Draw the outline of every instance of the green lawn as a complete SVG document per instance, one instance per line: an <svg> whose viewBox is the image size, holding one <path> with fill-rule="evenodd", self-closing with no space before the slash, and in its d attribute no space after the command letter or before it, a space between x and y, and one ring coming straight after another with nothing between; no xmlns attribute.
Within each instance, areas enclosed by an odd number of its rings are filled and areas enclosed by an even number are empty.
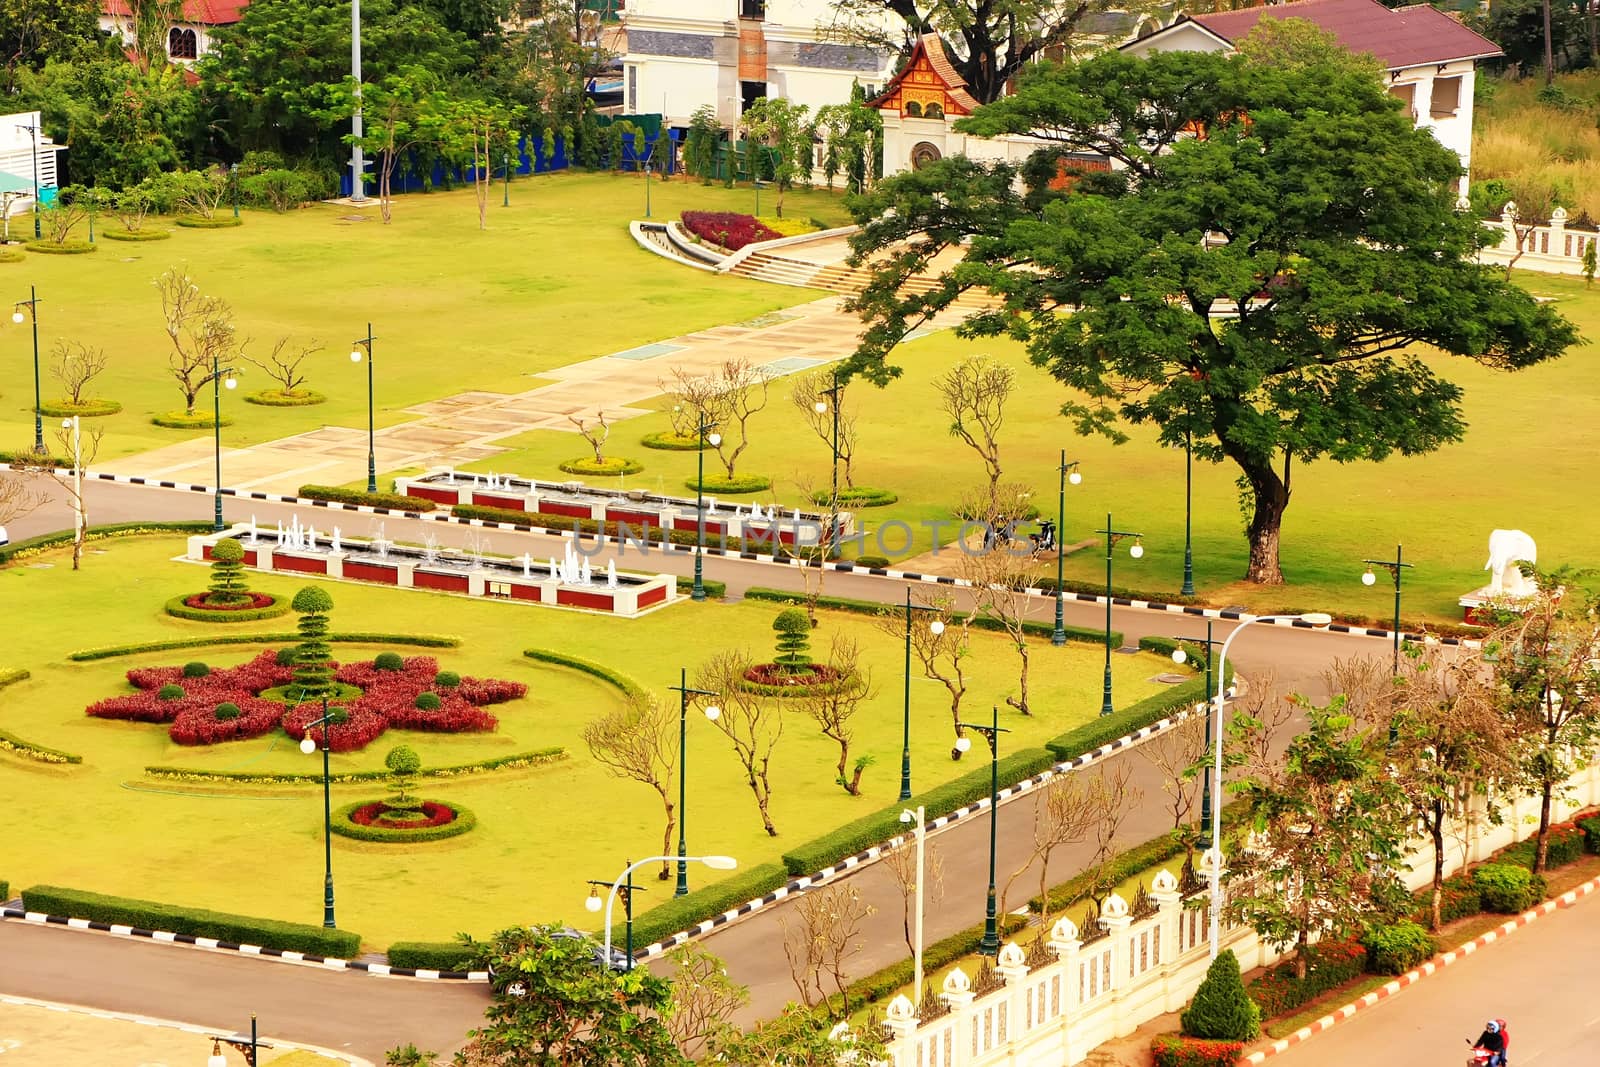
<svg viewBox="0 0 1600 1067"><path fill-rule="evenodd" d="M153 281L171 266L186 268L205 292L229 299L252 352L263 353L284 333L326 345L309 363L309 386L330 396L327 404L304 408L263 408L226 396L228 445L250 444L322 427L365 423L366 374L347 359L352 340L374 326L379 424L406 420L405 406L468 389L516 392L533 387L529 374L712 325L746 319L814 297L801 290L691 272L636 247L625 223L643 215L643 185L635 177L566 172L513 182L510 208L501 208L497 188L487 231L479 231L471 190L402 196L389 226L381 224L375 204L352 223L353 208L319 204L281 215L247 210L238 229L198 230L173 227L171 240L148 243L101 241L97 253L85 256L29 255L23 263L0 265L0 302L27 299L29 284L39 291L43 397L59 395L48 369L50 349L61 338L105 348L112 362L95 391L124 405L123 413L107 418L102 461L194 437L196 433L151 426L151 415L181 407L182 397L166 370L170 347ZM33 395L30 329L1 316L0 443L9 448L31 439ZM675 182L653 185L654 217L676 217L683 209L750 210L751 192ZM819 192L789 194L789 214L843 222L842 195ZM275 387L263 372L247 365L241 392Z"/></svg>
<svg viewBox="0 0 1600 1067"><path fill-rule="evenodd" d="M78 768L47 767L0 754L0 792L7 797L9 828L0 871L16 887L50 883L309 922L319 921L322 877L321 799L314 787L216 785L148 780L145 765L172 764L207 769L317 772L319 765L282 735L203 749L172 745L163 726L89 719L82 709L97 698L126 691L125 669L200 659L222 666L248 658L246 650L186 650L83 663L66 660L73 649L234 629L167 618L159 607L171 595L205 585L201 567L172 561L182 543L167 536L99 542L75 575L58 553L0 569L0 599L13 617L33 620L14 632L4 663L30 668L33 678L0 691L0 729L85 757ZM767 650L776 605L682 603L641 620L625 620L330 582L334 628L453 634L465 641L459 649L437 651L441 664L468 674L518 679L530 685L527 700L494 707L502 727L491 735L387 734L363 752L332 758L336 769L374 769L396 742L413 743L428 765L450 764L551 745L564 745L573 758L556 766L425 784L424 794L463 802L479 816L479 828L462 837L407 848L334 839L339 922L379 948L397 939L444 939L463 929L480 934L513 922L583 918L584 878L612 877L625 863L660 848L660 803L649 788L607 777L580 740L581 725L617 702L615 693L587 676L533 663L519 654L526 647L547 647L607 663L660 692L715 648L732 644ZM879 692L862 715L855 752L876 756L857 799L832 784L835 749L806 717L789 714L773 768L775 838L767 838L727 741L699 719L689 722L689 847L735 855L745 867L764 862L838 824L891 802L897 791L901 724L901 645L859 616L828 614L816 639L845 630L862 640ZM1007 746L1031 746L1092 718L1098 712L1101 651L1083 644L1056 650L1036 641L1030 719L1006 710ZM921 789L971 768L949 761L949 709L936 682L913 682L914 769ZM999 635L978 634L969 664L969 712L1002 698L1015 687L1015 659ZM1163 688L1150 679L1171 666L1150 655L1114 658L1117 702L1129 704ZM300 583L287 576L260 576L253 584L271 593L291 593ZM380 794L381 786L336 786L335 804ZM262 631L287 629L282 619L248 626Z"/></svg>

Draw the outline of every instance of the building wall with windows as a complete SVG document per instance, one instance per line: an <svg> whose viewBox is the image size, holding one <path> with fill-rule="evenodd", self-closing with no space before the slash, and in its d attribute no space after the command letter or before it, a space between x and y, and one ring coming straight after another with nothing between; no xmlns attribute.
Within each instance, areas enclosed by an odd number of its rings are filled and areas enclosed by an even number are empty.
<svg viewBox="0 0 1600 1067"><path fill-rule="evenodd" d="M192 63L212 50L212 32L216 27L237 24L250 0L185 0L167 31L165 45L168 58L173 62L184 64ZM134 40L133 15L127 0L103 0L99 23L102 32L119 38L125 46L131 46Z"/></svg>

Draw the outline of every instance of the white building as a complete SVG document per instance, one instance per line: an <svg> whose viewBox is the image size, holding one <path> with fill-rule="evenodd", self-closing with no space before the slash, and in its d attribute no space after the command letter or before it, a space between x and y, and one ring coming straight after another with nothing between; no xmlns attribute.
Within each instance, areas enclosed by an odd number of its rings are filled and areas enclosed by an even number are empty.
<svg viewBox="0 0 1600 1067"><path fill-rule="evenodd" d="M1314 23L1335 36L1351 52L1372 54L1386 66L1389 92L1404 101L1417 126L1431 130L1440 142L1458 153L1465 171L1470 165L1476 61L1503 54L1495 44L1433 7L1424 4L1390 9L1373 0L1299 0L1286 4L1191 16L1123 46L1123 52L1142 57L1158 51L1228 51L1264 18L1300 18ZM1466 194L1467 178L1461 178L1461 194Z"/></svg>
<svg viewBox="0 0 1600 1067"><path fill-rule="evenodd" d="M36 181L41 203L47 205L53 201L57 184L57 154L67 146L56 144L40 130L40 113L35 111L0 116L0 193L21 195L6 195L4 199L9 205L9 213L13 216L33 211L33 190Z"/></svg>
<svg viewBox="0 0 1600 1067"><path fill-rule="evenodd" d="M731 127L746 108L759 97L783 98L812 108L848 101L854 83L862 83L870 97L888 80L894 54L829 39L827 29L835 6L825 0L629 0L625 15L628 47L624 57L623 111L627 113L664 113L667 125L684 127L695 110L705 105L715 106L720 123Z"/></svg>
<svg viewBox="0 0 1600 1067"><path fill-rule="evenodd" d="M189 64L212 50L211 35L215 28L238 23L251 0L182 0L181 11L177 11L166 33L166 53L171 62ZM132 12L128 0L103 0L99 24L102 31L119 37L125 45L130 45L134 37Z"/></svg>

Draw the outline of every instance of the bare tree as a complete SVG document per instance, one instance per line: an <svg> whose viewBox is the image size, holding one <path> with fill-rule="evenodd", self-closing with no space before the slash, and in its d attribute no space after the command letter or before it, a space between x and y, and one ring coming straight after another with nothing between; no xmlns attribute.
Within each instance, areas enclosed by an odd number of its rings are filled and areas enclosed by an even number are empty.
<svg viewBox="0 0 1600 1067"><path fill-rule="evenodd" d="M1128 785L1129 768L1121 766L1108 781L1101 777L1103 798L1095 803L1095 818L1088 837L1092 842L1093 852L1084 869L1091 874L1084 894L1093 900L1097 915L1105 899L1116 887L1115 871L1116 861L1122 846L1119 837L1123 822L1138 808L1143 797L1142 789Z"/></svg>
<svg viewBox="0 0 1600 1067"><path fill-rule="evenodd" d="M696 688L720 694L721 712L712 723L729 741L745 773L747 784L753 794L766 832L771 836L778 836L769 811L771 795L770 766L773 752L782 736L784 726L780 699L751 691L746 685L744 674L753 659L743 650L725 650L715 654L703 664L697 673Z"/></svg>
<svg viewBox="0 0 1600 1067"><path fill-rule="evenodd" d="M730 1017L749 1001L749 989L731 980L721 959L695 944L684 944L666 955L675 968L672 976L671 1011L664 1020L679 1048L687 1058L693 1059L704 1052L717 1037L735 1030Z"/></svg>
<svg viewBox="0 0 1600 1067"><path fill-rule="evenodd" d="M686 410L695 427L703 422L715 427L720 439L714 447L730 481L736 477L736 463L749 444L749 419L766 407L769 399L769 376L744 357L727 359L712 375L696 375L682 368L674 369L672 382L666 388L678 407Z"/></svg>
<svg viewBox="0 0 1600 1067"><path fill-rule="evenodd" d="M1055 850L1088 838L1125 807L1137 804L1140 791L1130 786L1131 769L1124 763L1119 763L1115 770L1108 771L1103 768L1093 775L1074 773L1057 776L1034 795L1033 847L1026 861L1010 875L1001 892L1000 914L1009 914L1007 903L1013 886L1036 861L1039 865L1039 893L1043 905L1042 924L1048 928L1051 912L1051 902L1048 895L1050 863Z"/></svg>
<svg viewBox="0 0 1600 1067"><path fill-rule="evenodd" d="M56 430L57 440L63 454L76 460L75 468L48 468L48 473L62 484L72 505L75 519L72 561L72 570L80 570L88 523L82 473L95 461L105 432L103 427L95 425L86 434L80 431L78 440L74 442L73 430L69 426Z"/></svg>
<svg viewBox="0 0 1600 1067"><path fill-rule="evenodd" d="M609 423L604 410L597 410L593 420L576 414L567 414L567 420L573 424L592 449L596 464L604 464L603 449L609 435Z"/></svg>
<svg viewBox="0 0 1600 1067"><path fill-rule="evenodd" d="M837 681L812 687L805 695L790 699L817 723L824 735L839 746L836 782L850 795L859 796L862 772L874 761L871 756L859 756L847 778L850 750L855 731L853 720L863 704L875 695L870 669L863 666L860 646L855 639L842 633L832 637L826 666Z"/></svg>
<svg viewBox="0 0 1600 1067"><path fill-rule="evenodd" d="M841 882L803 893L794 905L793 913L799 921L792 925L787 915L779 920L784 933L783 947L793 979L806 1007L810 1008L832 997L825 990L825 979L831 979L842 1001L838 1017L847 1017L850 1011L845 974L846 963L865 945L861 935L862 922L877 910L862 900L859 891L853 883Z"/></svg>
<svg viewBox="0 0 1600 1067"><path fill-rule="evenodd" d="M1018 656L1020 664L1018 694L1005 696L1005 703L1026 715L1031 715L1028 700L1028 688L1030 673L1030 653L1026 624L1030 601L1025 591L1032 583L1031 555L1016 556L1010 546L997 544L979 551L962 550L960 565L962 576L971 582L977 611L998 621Z"/></svg>
<svg viewBox="0 0 1600 1067"><path fill-rule="evenodd" d="M1344 710L1365 728L1387 731L1397 710L1401 705L1395 676L1390 667L1380 656L1357 655L1348 657L1335 657L1320 675L1330 694L1342 694L1345 698Z"/></svg>
<svg viewBox="0 0 1600 1067"><path fill-rule="evenodd" d="M198 286L185 271L175 267L165 272L156 282L162 305L166 331L172 346L168 366L184 397L186 414L193 415L199 391L212 382L227 361L242 354L244 343L237 335L231 306L220 298L202 294Z"/></svg>
<svg viewBox="0 0 1600 1067"><path fill-rule="evenodd" d="M283 395L297 395L308 377L301 368L305 360L324 348L314 339L308 343L290 347L291 338L286 334L274 342L272 350L264 359L257 359L241 352L241 357L263 370L269 378L278 383Z"/></svg>
<svg viewBox="0 0 1600 1067"><path fill-rule="evenodd" d="M672 854L672 837L676 824L676 809L671 790L678 754L673 711L652 694L640 692L631 694L626 705L590 721L582 728L582 736L592 755L614 776L647 785L657 792L664 810L663 855ZM672 864L664 862L657 876L664 881L670 877Z"/></svg>
<svg viewBox="0 0 1600 1067"><path fill-rule="evenodd" d="M1276 740L1293 719L1297 706L1292 697L1280 693L1276 671L1270 670L1236 676L1237 696L1233 702L1225 754L1228 765L1240 768L1240 774L1264 780L1280 771L1282 762L1277 753ZM1254 728L1234 730L1234 725L1244 727L1249 724L1260 724ZM1220 804L1223 798L1213 797L1214 803Z"/></svg>
<svg viewBox="0 0 1600 1067"><path fill-rule="evenodd" d="M858 439L856 410L845 402L847 391L842 386L834 393L837 382L836 371L822 370L806 375L796 376L790 400L801 413L814 434L830 449L830 459L836 447L845 487L853 487L853 458ZM837 443L834 438L835 418L834 409L837 403ZM825 405L818 411L818 403Z"/></svg>
<svg viewBox="0 0 1600 1067"><path fill-rule="evenodd" d="M20 464L13 464L13 471L0 476L0 528L5 526L42 506L46 499L45 495L37 491L30 482L34 470L26 469L19 471L15 468ZM31 456L31 448L17 453L19 457Z"/></svg>
<svg viewBox="0 0 1600 1067"><path fill-rule="evenodd" d="M914 902L918 887L918 874L914 833L908 833L902 838L902 843L885 854L882 862L890 874L903 906L903 936L909 952L915 953L912 927ZM943 874L942 855L931 841L924 841L924 854L925 902L936 903L943 898Z"/></svg>
<svg viewBox="0 0 1600 1067"><path fill-rule="evenodd" d="M946 595L923 597L919 594L913 598L920 601L919 619L927 622L914 622L911 628L912 651L926 678L940 682L947 692L954 734L957 741L965 735L961 722L961 706L968 688L964 664L970 653L970 630L976 611L961 612L956 609L954 599ZM905 622L902 609L884 608L876 618L879 629L898 640L904 640ZM960 749L952 746L951 760L959 760L962 756ZM934 621L941 623L940 632L934 633Z"/></svg>
<svg viewBox="0 0 1600 1067"><path fill-rule="evenodd" d="M986 469L991 495L997 490L1001 476L999 436L1003 423L1005 406L1015 386L1015 377L1010 368L988 356L971 356L937 377L934 382L942 408L951 421L949 432L964 442L979 455Z"/></svg>
<svg viewBox="0 0 1600 1067"><path fill-rule="evenodd" d="M1180 830L1199 799L1201 780L1194 772L1194 768L1203 762L1207 754L1205 715L1190 714L1180 722L1140 745L1138 751L1162 775L1162 787L1167 799L1167 810L1173 817L1173 830Z"/></svg>
<svg viewBox="0 0 1600 1067"><path fill-rule="evenodd" d="M108 358L103 348L92 348L84 343L61 340L56 343L51 352L51 374L61 386L64 398L70 406L79 407L85 403L85 394L91 384L107 367Z"/></svg>
<svg viewBox="0 0 1600 1067"><path fill-rule="evenodd" d="M56 244L66 244L76 226L88 219L95 194L80 187L70 187L59 191L56 199L41 212L46 241Z"/></svg>

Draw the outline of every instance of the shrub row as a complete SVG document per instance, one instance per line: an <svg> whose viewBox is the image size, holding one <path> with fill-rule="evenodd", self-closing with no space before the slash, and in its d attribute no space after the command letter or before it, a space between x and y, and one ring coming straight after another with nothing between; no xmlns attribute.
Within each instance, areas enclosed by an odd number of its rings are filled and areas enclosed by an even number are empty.
<svg viewBox="0 0 1600 1067"><path fill-rule="evenodd" d="M362 505L417 512L430 512L438 506L433 501L390 492L369 492L339 487L308 484L299 487L297 495L303 498L355 505Z"/></svg>
<svg viewBox="0 0 1600 1067"><path fill-rule="evenodd" d="M1201 677L1174 686L1165 692L1156 694L1127 707L1114 711L1112 715L1097 718L1046 742L1046 747L1060 760L1064 761L1094 750L1118 738L1159 721L1176 711L1201 702L1207 697L1205 679Z"/></svg>
<svg viewBox="0 0 1600 1067"><path fill-rule="evenodd" d="M784 868L778 864L766 863L744 870L727 879L691 892L683 897L675 897L634 918L634 942L639 948L651 944L715 915L725 912L774 890L787 883L789 877ZM704 869L691 863L691 878L696 869Z"/></svg>
<svg viewBox="0 0 1600 1067"><path fill-rule="evenodd" d="M170 532L190 533L211 532L212 524L208 521L184 521L180 522L143 522L105 525L88 527L84 538L89 541L118 537ZM41 535L12 543L0 549L0 565L50 549L73 543L74 533L71 529ZM68 462L56 460L52 457L35 457L43 463L55 467L69 466Z"/></svg>
<svg viewBox="0 0 1600 1067"><path fill-rule="evenodd" d="M149 642L139 644L79 650L68 654L68 659L77 662L90 661L142 653L221 645L248 644L269 644L283 642L299 643L301 639L297 633L267 633L202 635L191 638ZM374 644L397 644L420 647L453 648L462 644L459 638L441 635L395 634L370 632L330 633L326 639L332 642ZM210 530L210 523L205 523L205 529Z"/></svg>
<svg viewBox="0 0 1600 1067"><path fill-rule="evenodd" d="M80 764L84 761L81 756L29 742L6 731L0 729L0 749L35 762L55 764Z"/></svg>
<svg viewBox="0 0 1600 1067"><path fill-rule="evenodd" d="M1249 983L1246 991L1261 1008L1263 1018L1272 1018L1290 1013L1329 990L1353 980L1365 972L1367 950L1357 941L1318 943L1309 950L1310 962L1305 979L1296 978L1292 961L1281 964Z"/></svg>
<svg viewBox="0 0 1600 1067"><path fill-rule="evenodd" d="M1177 1034L1161 1034L1152 1039L1151 1048L1154 1067L1230 1067L1238 1061L1244 1046L1242 1042L1209 1040L1185 1037Z"/></svg>
<svg viewBox="0 0 1600 1067"><path fill-rule="evenodd" d="M349 959L360 952L360 936L352 932L278 920L236 915L42 884L23 890L22 896L26 910L152 930L175 932L225 941Z"/></svg>
<svg viewBox="0 0 1600 1067"><path fill-rule="evenodd" d="M642 527L638 525L552 515L473 505L457 504L452 510L455 517L569 532L574 531L588 535L604 534L614 538L621 536L621 526L628 526L628 537L651 543L667 542L691 548L697 544L697 530L662 530L656 527ZM743 539L735 537L719 537L708 529L705 541L706 548L782 556L787 554L782 545L766 539Z"/></svg>
<svg viewBox="0 0 1600 1067"><path fill-rule="evenodd" d="M1526 867L1512 863L1492 862L1473 868L1472 880L1484 910L1501 914L1518 914L1532 907L1545 898L1546 886L1544 878Z"/></svg>
<svg viewBox="0 0 1600 1067"><path fill-rule="evenodd" d="M341 806L332 813L331 827L334 833L349 838L372 842L397 843L423 842L447 838L463 834L474 828L476 820L473 812L458 803L430 800L423 803L445 804L456 812L456 818L452 822L409 829L396 829L375 824L364 825L351 818L356 810L370 804L372 800L363 800Z"/></svg>
<svg viewBox="0 0 1600 1067"><path fill-rule="evenodd" d="M386 952L389 966L397 967L446 971L457 971L469 969L473 954L471 948L459 942L426 942L407 941L393 943Z"/></svg>
<svg viewBox="0 0 1600 1067"><path fill-rule="evenodd" d="M0 462L17 467L39 467L68 468L72 465L70 459L51 455L39 455L29 451L0 449ZM209 530L211 524L205 524Z"/></svg>
<svg viewBox="0 0 1600 1067"><path fill-rule="evenodd" d="M1110 594L1115 598L1179 605L1197 605L1204 602L1198 596L1187 596L1174 592L1150 592L1113 586ZM1061 587L1065 592L1100 597L1107 595L1104 583L1069 578L1062 582ZM1041 576L1033 580L1035 586L1054 594L1056 583L1054 576Z"/></svg>
<svg viewBox="0 0 1600 1067"><path fill-rule="evenodd" d="M146 774L157 779L192 781L213 781L264 784L321 784L322 773L278 773L217 771L162 765L150 765L143 768ZM541 765L567 759L564 747L554 746L464 764L422 768L415 776L421 778L449 778L476 774L499 769L511 769ZM329 778L332 783L347 783L392 780L392 775L386 769L335 773Z"/></svg>
<svg viewBox="0 0 1600 1067"><path fill-rule="evenodd" d="M523 651L524 656L535 661L562 666L588 674L610 684L629 697L644 694L644 689L635 680L603 664L548 649L534 648Z"/></svg>
<svg viewBox="0 0 1600 1067"><path fill-rule="evenodd" d="M1600 815L1585 818L1577 821L1576 825L1584 835L1585 843L1587 850L1592 853L1600 854Z"/></svg>
<svg viewBox="0 0 1600 1067"><path fill-rule="evenodd" d="M164 607L165 612L172 616L194 621L223 623L257 621L279 617L289 612L290 604L288 600L281 598L270 606L258 608L245 608L234 610L213 610L189 607L185 601L194 594L182 594L167 601Z"/></svg>
<svg viewBox="0 0 1600 1067"><path fill-rule="evenodd" d="M703 579L701 584L708 599L723 599L726 594L726 582ZM676 580L678 594L686 596L691 595L693 590L693 578L679 576Z"/></svg>
<svg viewBox="0 0 1600 1067"><path fill-rule="evenodd" d="M1373 973L1394 976L1402 975L1439 953L1439 943L1420 925L1407 919L1392 924L1371 928L1362 935L1362 943L1367 952L1366 969Z"/></svg>
<svg viewBox="0 0 1600 1067"><path fill-rule="evenodd" d="M1570 823L1552 825L1549 830L1547 853L1547 868L1554 869L1572 863L1582 857L1586 847L1586 836L1584 831ZM1501 850L1496 858L1498 862L1515 864L1532 869L1537 852L1537 840L1535 836Z"/></svg>
<svg viewBox="0 0 1600 1067"><path fill-rule="evenodd" d="M817 607L869 615L894 614L903 610L889 604L823 595L817 598ZM744 592L744 598L802 606L807 600L803 595L795 592L762 587L752 587ZM1067 626L1065 630L1068 641L1104 644L1106 631ZM1024 631L1030 635L1048 637L1053 634L1054 624L1030 621L1024 621ZM980 614L972 623L973 628L988 631L1002 631L1004 627L1000 620ZM1113 644L1120 645L1124 635L1118 631L1111 631Z"/></svg>

